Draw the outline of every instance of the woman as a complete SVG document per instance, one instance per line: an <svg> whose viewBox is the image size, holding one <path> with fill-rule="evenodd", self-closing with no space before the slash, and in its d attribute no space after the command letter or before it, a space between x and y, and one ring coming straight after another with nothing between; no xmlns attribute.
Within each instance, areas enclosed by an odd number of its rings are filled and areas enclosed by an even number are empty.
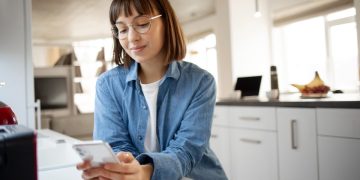
<svg viewBox="0 0 360 180"><path fill-rule="evenodd" d="M173 10L168 0L113 0L110 9L110 21L113 27L114 41L114 59L117 67L103 74L97 81L95 107L95 118L94 139L105 141L109 143L120 160L118 164L106 164L102 167L94 168L87 162L78 164L77 168L83 171L83 179L148 179L165 180L180 179L186 177L192 179L226 179L225 174L217 158L209 146L209 140L216 93L214 79L209 73L190 63L179 61L184 58L186 51L185 43L183 34Z"/></svg>

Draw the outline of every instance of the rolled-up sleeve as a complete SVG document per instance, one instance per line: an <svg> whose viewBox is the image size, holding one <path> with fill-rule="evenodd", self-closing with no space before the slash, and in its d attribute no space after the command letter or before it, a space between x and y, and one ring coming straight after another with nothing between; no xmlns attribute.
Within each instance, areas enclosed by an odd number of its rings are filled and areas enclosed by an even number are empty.
<svg viewBox="0 0 360 180"><path fill-rule="evenodd" d="M188 175L199 162L204 154L205 151L208 146L211 130L212 118L216 97L216 88L214 78L209 74L205 74L201 79L199 84L196 88L189 105L185 112L179 129L176 133L166 149L160 153L146 153L140 154L137 158L141 164L152 163L154 167L152 179L160 180L175 179L181 179L181 177Z"/></svg>

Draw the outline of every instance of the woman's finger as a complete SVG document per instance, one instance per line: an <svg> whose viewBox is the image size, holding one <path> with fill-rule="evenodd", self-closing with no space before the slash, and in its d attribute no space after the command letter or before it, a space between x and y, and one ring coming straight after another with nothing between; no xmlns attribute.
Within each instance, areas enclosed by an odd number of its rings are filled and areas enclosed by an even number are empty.
<svg viewBox="0 0 360 180"><path fill-rule="evenodd" d="M94 169L87 170L83 172L82 177L83 179L90 180L96 179L103 180L113 180L124 179L125 177L129 178L129 174L124 174L122 173L105 170L104 168L92 168Z"/></svg>
<svg viewBox="0 0 360 180"><path fill-rule="evenodd" d="M100 179L98 178L102 176L107 173L108 173L108 171L101 167L97 167L99 168L94 168L88 169L84 171L83 170L82 177L84 179Z"/></svg>
<svg viewBox="0 0 360 180"><path fill-rule="evenodd" d="M76 166L77 169L80 170L86 170L92 168L90 162L88 161L83 161L85 162L78 163Z"/></svg>
<svg viewBox="0 0 360 180"><path fill-rule="evenodd" d="M98 180L111 180L111 179L104 177L99 177Z"/></svg>
<svg viewBox="0 0 360 180"><path fill-rule="evenodd" d="M118 160L119 158L120 163L108 163L104 165L104 169L114 172L116 172L124 174L132 174L138 172L140 169L140 165L139 163L134 157L131 153L125 152L121 152L117 154Z"/></svg>

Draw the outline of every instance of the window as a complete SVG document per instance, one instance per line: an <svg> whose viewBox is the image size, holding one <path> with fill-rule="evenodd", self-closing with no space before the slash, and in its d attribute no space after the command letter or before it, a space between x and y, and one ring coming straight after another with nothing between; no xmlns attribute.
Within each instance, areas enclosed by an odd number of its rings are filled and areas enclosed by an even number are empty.
<svg viewBox="0 0 360 180"><path fill-rule="evenodd" d="M77 85L77 93L75 93L74 98L75 103L78 109L82 113L94 112L95 89L96 81L98 75L107 69L110 69L112 65L111 63L112 53L112 41L111 37L106 39L101 39L84 41L74 42L73 46L77 61L75 65L80 68L80 77L76 77L74 81Z"/></svg>
<svg viewBox="0 0 360 180"><path fill-rule="evenodd" d="M186 56L184 60L190 62L191 62L197 65L201 68L206 70L211 73L214 77L217 85L218 78L217 63L216 38L215 33L211 33L201 36L195 40L191 41L187 46L187 52Z"/></svg>
<svg viewBox="0 0 360 180"><path fill-rule="evenodd" d="M76 78L74 82L81 84L82 93L76 93L74 99L75 99L75 103L80 111L84 113L87 112L93 112L94 110L95 88L97 73L99 69L103 64L105 62L107 70L115 66L111 63L112 57L112 50L113 46L112 39L108 38L109 39L103 39L84 41L74 42L73 45L77 61L77 65L81 70L81 77ZM191 62L197 65L201 68L206 70L211 73L214 77L217 85L218 74L217 69L217 59L216 42L216 38L214 32L209 34L203 35L198 38L187 45L187 52L186 56L184 60ZM104 61L99 61L98 57L100 52L103 47L104 53Z"/></svg>
<svg viewBox="0 0 360 180"><path fill-rule="evenodd" d="M274 64L278 66L279 80L280 89L283 91L291 91L296 90L289 85L293 83L300 84L305 84L313 79L315 71L318 71L322 79L333 89L339 89L347 91L358 90L359 76L358 47L357 40L357 34L355 18L355 8L348 9L312 18L275 28L273 32L274 52Z"/></svg>

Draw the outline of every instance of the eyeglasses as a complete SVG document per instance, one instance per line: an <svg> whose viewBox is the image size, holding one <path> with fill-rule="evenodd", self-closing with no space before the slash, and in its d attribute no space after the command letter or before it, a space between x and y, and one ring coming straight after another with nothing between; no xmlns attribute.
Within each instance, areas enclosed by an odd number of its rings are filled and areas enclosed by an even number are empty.
<svg viewBox="0 0 360 180"><path fill-rule="evenodd" d="M115 23L115 26L112 27L112 30L113 36L121 40L127 38L130 26L137 32L141 34L147 33L150 30L151 26L151 21L162 16L161 14L156 16L151 17L146 15L139 16L135 18L134 19L132 23L133 24L127 24L120 22Z"/></svg>

